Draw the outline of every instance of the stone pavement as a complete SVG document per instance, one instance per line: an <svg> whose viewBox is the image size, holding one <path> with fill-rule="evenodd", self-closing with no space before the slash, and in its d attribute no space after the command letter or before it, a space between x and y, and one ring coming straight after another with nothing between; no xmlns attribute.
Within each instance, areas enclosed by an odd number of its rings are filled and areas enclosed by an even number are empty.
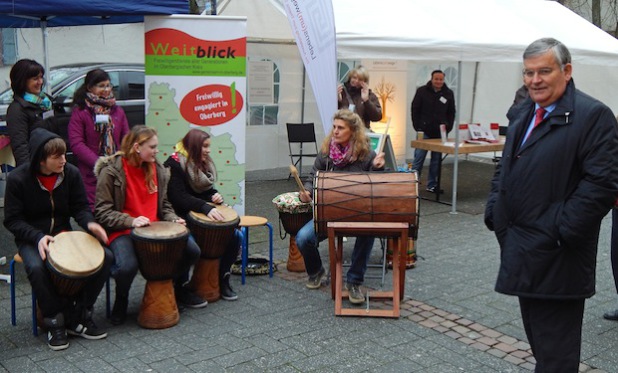
<svg viewBox="0 0 618 373"><path fill-rule="evenodd" d="M479 162L461 162L460 207L458 214L451 214L449 206L421 200L419 237L417 243L419 259L417 266L406 273L406 291L400 319L336 317L328 286L314 292L305 288L306 275L288 272L285 268L288 241L275 237L275 261L279 268L272 280L267 276L248 277L246 286L241 285L239 276L233 276L232 283L240 298L235 302L218 301L201 310L185 309L178 326L163 330L148 330L140 328L135 321L145 283L139 275L132 288L129 320L121 327L112 327L104 317L104 296L97 304L95 320L108 329L109 337L97 342L72 337L70 349L58 352L49 351L42 335L35 339L30 332L30 289L22 267L18 265L17 326L10 325L9 285L0 282L0 372L321 372L352 371L387 372L525 372L533 370L534 364L521 323L516 298L494 293L493 286L498 266L498 248L493 234L484 228L482 212L493 165ZM602 313L618 305L609 262L609 241L611 220L608 215L603 224L598 260L597 294L586 303L581 372L618 372L618 323L602 320ZM287 172L279 170L272 173L248 174L246 214L266 216L277 227L277 212L269 201L278 194L295 189L293 181L286 181ZM266 229L251 228L250 252L266 254L267 249ZM0 256L12 257L15 250L11 235L0 227ZM376 289L381 287L379 278L366 279L365 286ZM371 260L376 263L381 259L381 251L377 242ZM449 200L448 163L445 167L445 198ZM328 258L328 246L324 243L319 247L326 266ZM384 288L390 288L389 271ZM7 265L0 268L0 272L9 273Z"/></svg>

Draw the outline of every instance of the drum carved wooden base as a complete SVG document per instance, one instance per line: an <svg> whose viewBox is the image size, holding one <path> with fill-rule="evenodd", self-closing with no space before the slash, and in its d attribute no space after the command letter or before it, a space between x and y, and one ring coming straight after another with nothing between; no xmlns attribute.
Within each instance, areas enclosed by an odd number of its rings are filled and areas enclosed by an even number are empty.
<svg viewBox="0 0 618 373"><path fill-rule="evenodd" d="M287 270L291 272L305 272L306 270L304 260L299 250L295 239L295 235L290 235L289 252L287 263Z"/></svg>
<svg viewBox="0 0 618 373"><path fill-rule="evenodd" d="M161 329L170 327L176 325L179 321L179 312L176 303L172 279L160 281L147 281L138 317L138 324L142 327L150 329Z"/></svg>
<svg viewBox="0 0 618 373"><path fill-rule="evenodd" d="M195 266L189 287L198 295L209 302L215 302L220 299L219 267L220 263L220 259L207 259L201 258Z"/></svg>
<svg viewBox="0 0 618 373"><path fill-rule="evenodd" d="M405 264L405 268L410 269L415 268L416 264L416 253L415 242L412 238L408 238L407 252L404 254ZM393 267L393 251L390 240L387 250L387 254L386 258L387 258L388 267L392 269Z"/></svg>

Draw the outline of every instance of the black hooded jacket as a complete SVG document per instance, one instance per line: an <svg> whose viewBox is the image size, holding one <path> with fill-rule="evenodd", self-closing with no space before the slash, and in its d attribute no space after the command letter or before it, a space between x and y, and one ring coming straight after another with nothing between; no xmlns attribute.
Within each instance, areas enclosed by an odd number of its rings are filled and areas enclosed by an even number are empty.
<svg viewBox="0 0 618 373"><path fill-rule="evenodd" d="M62 174L60 174L52 192L47 191L41 184L36 176L40 168L40 159L43 146L50 140L59 136L41 128L36 128L31 133L29 143L30 163L23 164L9 173L7 180L5 198L4 225L15 237L15 241L19 247L23 242L37 245L40 239L47 235L55 235L63 231L71 231L70 217L74 217L76 221L82 228L87 229L88 223L96 221L89 208L82 179L78 169L74 165L67 163Z"/></svg>

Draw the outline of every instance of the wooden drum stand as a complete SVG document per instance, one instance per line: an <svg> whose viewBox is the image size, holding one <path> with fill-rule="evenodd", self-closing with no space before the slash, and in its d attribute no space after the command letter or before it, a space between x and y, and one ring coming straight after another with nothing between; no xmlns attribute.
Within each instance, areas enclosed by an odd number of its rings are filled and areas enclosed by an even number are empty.
<svg viewBox="0 0 618 373"><path fill-rule="evenodd" d="M329 253L331 277L331 294L335 301L335 315L344 316L392 317L397 319L400 315L400 301L403 297L405 286L405 262L401 256L406 250L408 242L408 233L410 224L402 222L391 223L381 222L328 222L327 226L329 245ZM381 299L392 300L393 305L392 309L346 308L342 308L342 299L348 296L348 292L342 289L343 267L343 236L366 236L387 237L393 241L393 286L392 291L371 291L371 299Z"/></svg>

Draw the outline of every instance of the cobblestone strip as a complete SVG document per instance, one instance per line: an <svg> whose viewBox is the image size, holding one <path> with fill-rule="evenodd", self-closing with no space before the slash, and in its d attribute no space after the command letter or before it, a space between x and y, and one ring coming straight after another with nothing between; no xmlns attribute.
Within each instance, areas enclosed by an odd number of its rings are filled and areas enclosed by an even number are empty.
<svg viewBox="0 0 618 373"><path fill-rule="evenodd" d="M413 299L408 299L401 302L401 318L405 318L416 323L450 337L473 348L480 350L518 366L533 371L535 366L535 361L528 343L517 339L460 316ZM276 274L285 280L303 283L308 279L305 273L295 273L282 270ZM599 373L604 372L596 369L580 362L579 373ZM323 287L322 291L330 291L330 287ZM285 263L279 265L279 268L285 268ZM385 301L385 306L390 305Z"/></svg>

